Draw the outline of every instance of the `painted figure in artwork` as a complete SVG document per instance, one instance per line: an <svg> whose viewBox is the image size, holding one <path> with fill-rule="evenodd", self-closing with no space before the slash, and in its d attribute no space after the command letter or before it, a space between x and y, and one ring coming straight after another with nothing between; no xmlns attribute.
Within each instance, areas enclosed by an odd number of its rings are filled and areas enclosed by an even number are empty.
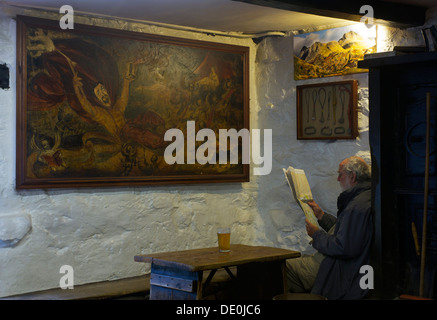
<svg viewBox="0 0 437 320"><path fill-rule="evenodd" d="M61 152L63 159L67 164L64 168L72 166L81 166L82 170L101 168L106 165L115 168L123 169L123 148L133 148L127 145L133 141L144 147L155 149L165 146L162 136L150 130L164 123L163 119L155 113L150 111L142 114L131 120L127 120L124 113L128 104L130 83L135 79L135 66L145 61L139 60L126 63L125 70L120 87L117 67L109 68L107 66L117 66L112 57L103 50L92 44L79 39L65 39L52 41L46 36L39 34L34 40L42 41L45 46L29 47L30 52L37 50L41 52L41 60L45 71L37 74L33 79L28 94L29 110L36 111L59 109L66 101L76 115L89 124L93 126L94 131L88 131L83 134L81 139L82 144L81 148L64 148ZM32 156L29 160L32 162L36 159ZM49 49L43 53L43 48ZM34 141L33 146L38 145Z"/></svg>

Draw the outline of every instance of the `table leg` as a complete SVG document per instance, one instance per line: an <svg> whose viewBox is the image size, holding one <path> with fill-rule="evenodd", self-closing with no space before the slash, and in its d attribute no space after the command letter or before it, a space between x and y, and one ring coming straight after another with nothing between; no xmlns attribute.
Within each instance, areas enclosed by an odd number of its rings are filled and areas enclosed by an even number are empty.
<svg viewBox="0 0 437 320"><path fill-rule="evenodd" d="M196 300L201 300L203 296L203 271L196 272L197 274L197 291Z"/></svg>
<svg viewBox="0 0 437 320"><path fill-rule="evenodd" d="M284 294L288 292L288 281L287 276L286 263L284 259L283 261L281 261L282 280L283 284L283 292Z"/></svg>
<svg viewBox="0 0 437 320"><path fill-rule="evenodd" d="M214 270L211 270L206 280L204 285L206 286L209 285L210 282L214 276L217 270L216 269L212 269Z"/></svg>

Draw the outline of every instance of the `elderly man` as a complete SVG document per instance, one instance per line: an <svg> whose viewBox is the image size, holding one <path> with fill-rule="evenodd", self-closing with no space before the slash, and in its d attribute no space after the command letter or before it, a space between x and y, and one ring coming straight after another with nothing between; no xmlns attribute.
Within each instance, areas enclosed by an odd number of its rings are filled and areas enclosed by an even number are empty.
<svg viewBox="0 0 437 320"><path fill-rule="evenodd" d="M318 251L313 255L287 261L287 268L290 292L309 292L321 295L329 299L362 299L369 289L362 289L359 284L362 275L358 272L362 266L368 264L373 230L371 207L371 182L370 167L362 158L353 156L344 160L339 164L338 175L338 180L343 191L337 199L337 218L325 212L313 201L308 203L312 208L321 228L306 221L306 229L309 236L313 238L312 245Z"/></svg>

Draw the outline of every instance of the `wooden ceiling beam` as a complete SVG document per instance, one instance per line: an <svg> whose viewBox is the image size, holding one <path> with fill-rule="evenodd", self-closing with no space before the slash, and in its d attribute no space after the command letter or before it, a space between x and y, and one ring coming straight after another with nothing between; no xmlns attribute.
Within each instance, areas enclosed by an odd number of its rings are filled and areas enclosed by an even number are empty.
<svg viewBox="0 0 437 320"><path fill-rule="evenodd" d="M360 22L364 14L360 12L360 8L364 5L369 5L373 7L374 18L376 23L390 26L403 28L421 26L425 23L426 12L427 8L411 5L375 0L358 1L332 0L328 1L324 0L235 0L232 1L236 1L273 8L336 18Z"/></svg>

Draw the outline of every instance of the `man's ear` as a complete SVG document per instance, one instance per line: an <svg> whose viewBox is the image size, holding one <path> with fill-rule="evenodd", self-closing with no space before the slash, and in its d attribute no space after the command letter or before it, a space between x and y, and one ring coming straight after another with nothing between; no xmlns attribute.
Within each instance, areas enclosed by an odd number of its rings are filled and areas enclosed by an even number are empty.
<svg viewBox="0 0 437 320"><path fill-rule="evenodd" d="M356 182L357 184L357 177L355 172L351 172L350 176L351 178L351 182L355 184Z"/></svg>

